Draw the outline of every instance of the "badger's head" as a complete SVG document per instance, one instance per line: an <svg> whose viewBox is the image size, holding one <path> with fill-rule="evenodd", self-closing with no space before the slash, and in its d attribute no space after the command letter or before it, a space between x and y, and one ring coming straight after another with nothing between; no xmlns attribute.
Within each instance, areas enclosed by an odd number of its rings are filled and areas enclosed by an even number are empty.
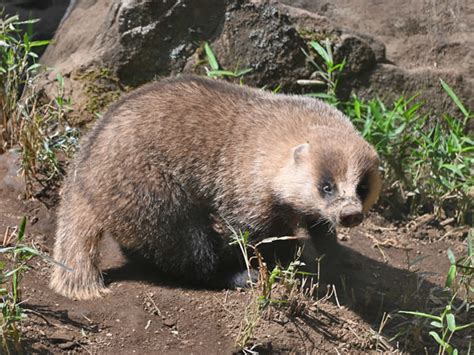
<svg viewBox="0 0 474 355"><path fill-rule="evenodd" d="M347 130L338 130L325 127L320 127L309 134L306 140L293 146L286 153L282 167L275 177L273 185L273 192L276 198L283 204L288 205L299 214L316 220L328 222L334 226L339 225L352 228L362 222L364 215L377 200L381 189L381 181L378 169L379 165L379 159L375 149L354 132Z"/></svg>

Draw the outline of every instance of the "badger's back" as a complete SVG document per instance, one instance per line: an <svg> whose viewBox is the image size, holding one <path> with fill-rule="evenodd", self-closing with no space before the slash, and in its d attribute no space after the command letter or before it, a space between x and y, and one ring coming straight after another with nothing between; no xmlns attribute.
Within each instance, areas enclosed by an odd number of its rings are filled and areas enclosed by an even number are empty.
<svg viewBox="0 0 474 355"><path fill-rule="evenodd" d="M150 181L146 175L156 173L155 167L162 171L168 171L188 186L198 185L202 192L212 195L216 182L232 185L236 176L254 169L254 160L263 150L274 151L280 146L284 149L294 142L303 141L309 125L325 125L353 133L353 127L342 114L317 100L283 95L276 95L244 86L240 87L223 82L196 77L185 77L170 79L146 85L115 103L84 139L75 164L77 171L71 174L75 180L75 184L84 187L102 185L104 190L129 181Z"/></svg>

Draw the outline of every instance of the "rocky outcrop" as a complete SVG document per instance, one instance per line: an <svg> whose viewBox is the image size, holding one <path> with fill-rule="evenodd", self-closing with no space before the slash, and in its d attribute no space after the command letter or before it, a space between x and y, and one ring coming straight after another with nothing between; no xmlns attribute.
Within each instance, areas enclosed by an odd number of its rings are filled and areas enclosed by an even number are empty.
<svg viewBox="0 0 474 355"><path fill-rule="evenodd" d="M54 40L41 59L42 63L55 69L49 73L49 88L59 71L65 77L76 111L92 118L93 112L85 112L89 108L100 108L101 102L97 103L101 98L90 96L98 89L91 90L92 80L118 91L124 86L137 86L159 77L186 72L191 73L204 71L201 61L202 44L205 40L210 43L222 67L231 69L236 66L253 69L244 79L248 85L274 87L280 85L289 91L297 90L296 80L309 76L310 72L301 49L306 43L286 16L270 5L259 6L243 1L201 0L198 4L191 0L164 1L160 2L131 0L126 1L88 0L78 0L73 10L60 26ZM112 82L99 73L106 67L107 77L118 79Z"/></svg>
<svg viewBox="0 0 474 355"><path fill-rule="evenodd" d="M252 69L245 77L245 83L259 87L275 88L280 86L286 91L297 91L301 89L295 82L299 79L308 77L311 73L310 67L307 65L305 56L301 49L306 47L306 43L288 17L273 6L265 5L260 6L242 1L230 2L226 10L223 23L215 37L208 39L221 67L232 70L245 68ZM204 73L200 53L196 53L193 57L189 58L185 71Z"/></svg>
<svg viewBox="0 0 474 355"><path fill-rule="evenodd" d="M43 63L64 74L78 112L89 111L90 117L118 95L107 95L104 100L96 93L109 90L119 92L125 86L137 86L159 77L181 73L203 73L208 65L203 56L202 43L209 42L222 68L230 70L248 68L252 71L245 76L245 84L273 89L279 86L286 92L302 92L310 90L297 85L296 80L309 78L314 68L310 65L301 49L307 48L307 41L329 38L333 44L336 61L346 59L346 67L340 89L341 97L347 97L353 89L363 96L393 97L423 93L429 107L435 110L456 110L451 103L439 99L444 94L440 89L438 76L442 77L459 92L461 97L472 97L462 79L454 73L445 72L435 73L397 67L386 60L384 43L366 34L339 27L327 18L311 12L270 1L218 0L202 0L198 2L190 0L161 1L141 0L77 0L74 8L58 29L53 44L49 46L42 58ZM55 71L49 73L49 82L55 78Z"/></svg>
<svg viewBox="0 0 474 355"><path fill-rule="evenodd" d="M167 1L158 2L132 0L128 1L90 0L78 0L70 14L61 24L52 43L41 58L42 63L55 69L49 73L45 87L47 92L51 90L57 72L62 74L66 79L67 94L71 96L79 121L86 121L92 119L96 111L101 111L115 98L125 86L136 86L159 77L181 72L188 57L192 55L203 39L213 36L223 20L225 4L218 0L202 0L199 7L193 5L191 0Z"/></svg>
<svg viewBox="0 0 474 355"><path fill-rule="evenodd" d="M188 57L193 53L203 39L211 37L222 22L226 3L216 0L201 0L198 7L190 0L153 2L155 1L94 1L78 0L77 4L69 16L58 29L54 44L50 46L42 58L43 63L67 73L80 68L84 69L91 66L111 68L123 84L135 86L151 80L157 76L162 76L181 71Z"/></svg>
<svg viewBox="0 0 474 355"><path fill-rule="evenodd" d="M64 73L93 66L104 66L111 69L124 85L137 86L158 77L179 73L202 70L196 67L199 56L197 52L204 41L210 42L222 66L228 68L238 66L252 68L252 72L246 78L247 83L259 86L282 83L286 86L295 86L296 79L309 74L305 66L305 58L301 50L305 43L287 17L271 6L259 6L241 1L201 0L198 5L191 0L161 2L141 1L98 1L86 7L86 1L80 1L58 30L54 41L42 58L43 63Z"/></svg>
<svg viewBox="0 0 474 355"><path fill-rule="evenodd" d="M283 3L298 7L300 12L309 13L317 13L343 32L355 34L370 46L375 55L377 64L356 75L347 75L343 83L344 95L354 89L361 96L381 96L388 102L401 95L411 96L419 93L418 99L425 102L425 109L437 113L459 114L459 111L441 88L439 80L441 78L454 88L467 107L474 107L474 39L472 25L474 19L473 2L438 2L403 0L393 1L342 0L324 1L302 0L278 0Z"/></svg>

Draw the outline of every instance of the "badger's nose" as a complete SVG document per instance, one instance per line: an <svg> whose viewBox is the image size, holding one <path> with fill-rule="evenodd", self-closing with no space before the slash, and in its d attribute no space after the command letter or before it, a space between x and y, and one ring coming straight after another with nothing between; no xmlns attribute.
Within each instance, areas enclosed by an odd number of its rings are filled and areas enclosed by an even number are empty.
<svg viewBox="0 0 474 355"><path fill-rule="evenodd" d="M340 216L340 224L345 227L353 227L361 223L363 219L363 213L358 208L354 207L347 207L341 211Z"/></svg>

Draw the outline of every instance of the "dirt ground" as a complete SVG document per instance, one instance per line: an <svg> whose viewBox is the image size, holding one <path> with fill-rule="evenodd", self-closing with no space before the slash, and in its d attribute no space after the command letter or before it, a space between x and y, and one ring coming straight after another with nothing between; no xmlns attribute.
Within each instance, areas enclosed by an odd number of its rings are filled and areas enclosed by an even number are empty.
<svg viewBox="0 0 474 355"><path fill-rule="evenodd" d="M340 231L336 250L329 250L326 256L331 263L322 265L322 277L329 275L335 280L337 294L325 300L326 288L318 289L318 301L307 302L303 313L296 317L274 306L259 322L250 343L258 353L340 353L363 354L379 351L397 352L397 340L390 343L385 341L399 331L403 320L395 313L398 309L425 309L428 299L443 283L449 264L446 251L449 246L458 256L465 247L459 240L460 233L449 232L449 227L434 227L432 219L428 216L406 224L392 224L375 212L359 227ZM238 351L235 342L252 296L251 290L209 290L188 288L181 284L163 280L152 272L128 263L112 240L106 240L102 248L103 264L107 282L112 292L102 299L93 301L73 301L57 295L48 289L49 266L42 260L36 259L33 270L27 273L22 285L24 305L30 311L24 325L23 343L27 353L141 354L166 353L232 353ZM16 177L17 159L13 153L0 155L0 236L17 226L23 215L28 217L27 242L50 254L54 238L55 209L54 202L57 198L54 192L40 200L25 200L21 198L23 186L21 179ZM400 346L408 343L415 354L427 339L410 339L417 334L411 331L398 339ZM385 312L394 315L377 336Z"/></svg>

